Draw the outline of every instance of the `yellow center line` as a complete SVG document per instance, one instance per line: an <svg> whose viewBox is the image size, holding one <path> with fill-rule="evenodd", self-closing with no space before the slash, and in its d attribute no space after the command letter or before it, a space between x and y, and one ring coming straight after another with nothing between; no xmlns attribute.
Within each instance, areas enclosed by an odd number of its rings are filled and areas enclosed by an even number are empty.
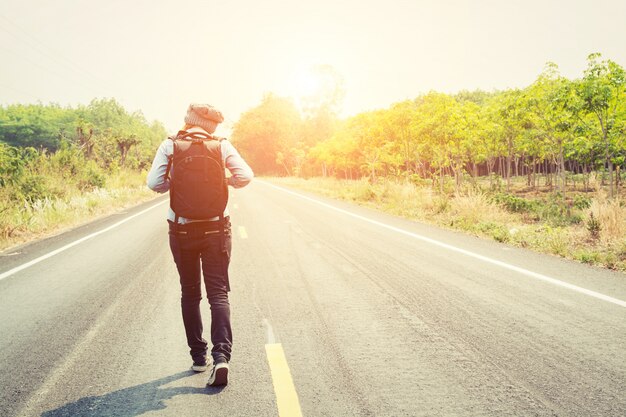
<svg viewBox="0 0 626 417"><path fill-rule="evenodd" d="M276 394L279 417L302 417L299 401L293 382L283 349L280 343L265 344L267 355L272 377L275 393Z"/></svg>
<svg viewBox="0 0 626 417"><path fill-rule="evenodd" d="M247 239L248 237L245 227L241 226L238 226L238 228L239 234L241 239Z"/></svg>

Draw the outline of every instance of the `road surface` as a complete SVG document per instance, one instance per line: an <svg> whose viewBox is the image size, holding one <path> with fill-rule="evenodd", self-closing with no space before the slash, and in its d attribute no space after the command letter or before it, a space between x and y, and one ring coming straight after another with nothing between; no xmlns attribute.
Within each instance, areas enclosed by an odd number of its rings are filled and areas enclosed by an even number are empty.
<svg viewBox="0 0 626 417"><path fill-rule="evenodd" d="M178 278L167 243L166 200L162 198L57 236L0 255L0 416L294 416L625 416L626 407L626 276L404 220L345 203L278 188L260 180L247 187L232 192L230 207L234 235L231 271L231 297L234 343L229 386L222 389L204 387L208 374L192 374L180 315ZM202 306L208 328L209 311L205 299Z"/></svg>

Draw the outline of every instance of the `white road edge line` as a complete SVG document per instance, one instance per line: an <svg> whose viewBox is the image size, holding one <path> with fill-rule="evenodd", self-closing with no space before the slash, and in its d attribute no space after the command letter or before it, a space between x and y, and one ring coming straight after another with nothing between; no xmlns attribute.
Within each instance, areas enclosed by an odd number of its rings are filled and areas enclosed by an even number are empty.
<svg viewBox="0 0 626 417"><path fill-rule="evenodd" d="M104 229L100 230L68 244L44 255L5 272L0 275L0 280L4 279L14 274L62 252L85 241L111 230L125 223L130 220L143 214L169 201L168 199L151 206L148 208L126 218Z"/></svg>
<svg viewBox="0 0 626 417"><path fill-rule="evenodd" d="M618 299L590 290L538 273L472 252L423 236L365 217L320 201L273 184L258 179L254 182L260 183L325 207L358 219L387 229L431 244L452 251L519 273L545 282L587 295L622 307L626 307L626 301Z"/></svg>

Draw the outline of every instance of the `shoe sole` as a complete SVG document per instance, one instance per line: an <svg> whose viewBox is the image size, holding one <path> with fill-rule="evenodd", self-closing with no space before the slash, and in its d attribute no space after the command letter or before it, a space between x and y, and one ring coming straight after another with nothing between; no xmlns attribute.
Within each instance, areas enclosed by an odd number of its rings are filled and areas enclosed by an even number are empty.
<svg viewBox="0 0 626 417"><path fill-rule="evenodd" d="M218 368L215 370L215 374L212 381L211 381L206 385L212 386L216 386L227 385L228 383L228 367L221 367L223 368Z"/></svg>

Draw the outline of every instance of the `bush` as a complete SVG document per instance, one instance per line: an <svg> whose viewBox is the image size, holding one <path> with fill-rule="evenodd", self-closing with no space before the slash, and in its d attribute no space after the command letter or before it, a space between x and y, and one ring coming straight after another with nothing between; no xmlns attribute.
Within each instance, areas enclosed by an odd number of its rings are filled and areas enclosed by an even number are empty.
<svg viewBox="0 0 626 417"><path fill-rule="evenodd" d="M428 179L424 178L417 174L411 174L409 178L409 181L416 186L421 187L425 187L429 186L432 182Z"/></svg>
<svg viewBox="0 0 626 417"><path fill-rule="evenodd" d="M0 187L4 187L17 184L19 183L25 168L25 161L23 157L22 152L19 148L12 147L2 143L0 143Z"/></svg>
<svg viewBox="0 0 626 417"><path fill-rule="evenodd" d="M597 252L589 251L581 251L577 253L576 253L574 257L576 259L583 263L590 264L595 264L599 263L601 259L601 255Z"/></svg>
<svg viewBox="0 0 626 417"><path fill-rule="evenodd" d="M46 198L52 197L54 193L48 188L46 178L41 175L28 175L22 179L19 186L22 198L31 203L32 203L38 200L42 200Z"/></svg>
<svg viewBox="0 0 626 417"><path fill-rule="evenodd" d="M103 188L106 183L106 177L102 169L98 167L96 163L92 161L89 161L84 172L78 182L77 187L82 191L88 191L92 190L96 188Z"/></svg>
<svg viewBox="0 0 626 417"><path fill-rule="evenodd" d="M504 225L492 222L483 222L476 225L476 230L477 230L491 237L495 240L499 242L506 242L510 240L511 236L510 232Z"/></svg>
<svg viewBox="0 0 626 417"><path fill-rule="evenodd" d="M84 169L85 161L83 154L71 144L66 141L62 141L60 149L49 157L50 163L50 169L53 175L56 173L61 175L64 178L70 180L75 179L78 174Z"/></svg>
<svg viewBox="0 0 626 417"><path fill-rule="evenodd" d="M501 205L508 210L515 213L526 213L531 212L535 209L536 203L532 201L511 194L503 193L498 193L493 196L493 201Z"/></svg>
<svg viewBox="0 0 626 417"><path fill-rule="evenodd" d="M444 195L443 195L433 199L432 204L433 202L433 207L432 209L435 214L439 214L447 212L450 207L450 200Z"/></svg>
<svg viewBox="0 0 626 417"><path fill-rule="evenodd" d="M593 239L595 240L599 238L601 229L601 225L598 219L594 216L593 212L589 212L589 217L586 222L586 227L592 238Z"/></svg>
<svg viewBox="0 0 626 417"><path fill-rule="evenodd" d="M592 200L584 195L579 195L579 194L574 196L573 201L573 205L576 209L583 210L588 208L591 206Z"/></svg>
<svg viewBox="0 0 626 417"><path fill-rule="evenodd" d="M534 211L537 217L537 219L554 226L561 226L572 223L570 217L570 210L566 203L561 198L548 199L550 200L537 201L534 207Z"/></svg>
<svg viewBox="0 0 626 417"><path fill-rule="evenodd" d="M498 193L493 196L493 201L499 204L510 212L530 215L533 220L547 223L553 226L561 226L580 223L583 220L580 214L572 210L572 207L557 193L551 198L544 200L529 200L515 195L504 193ZM578 206L583 206L590 203L584 197L577 200Z"/></svg>

